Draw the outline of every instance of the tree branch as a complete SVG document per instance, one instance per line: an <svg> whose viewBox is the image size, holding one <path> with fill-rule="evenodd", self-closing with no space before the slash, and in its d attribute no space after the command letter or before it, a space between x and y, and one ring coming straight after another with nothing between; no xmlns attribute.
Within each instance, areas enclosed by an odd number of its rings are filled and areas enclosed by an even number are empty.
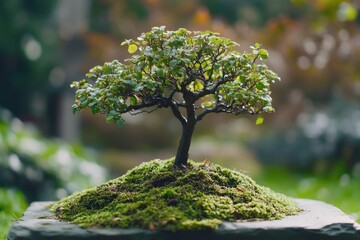
<svg viewBox="0 0 360 240"><path fill-rule="evenodd" d="M204 116L210 113L222 112L221 109L226 108L226 105L224 104L218 104L216 105L212 108L208 109L210 108L205 109L203 112L199 113L196 117L196 121L198 121L202 120Z"/></svg>
<svg viewBox="0 0 360 240"><path fill-rule="evenodd" d="M246 106L242 104L239 104L238 108L236 105L236 107L232 104L228 104L228 105L220 103L218 104L212 108L205 109L203 112L199 113L196 117L196 121L201 121L204 117L206 115L210 113L221 113L219 112L230 113L236 115L243 114L247 113L253 115L257 114L262 110L260 109L257 111L249 111L249 109L243 108L241 108L241 106Z"/></svg>
<svg viewBox="0 0 360 240"><path fill-rule="evenodd" d="M170 102L170 106L172 110L172 111L176 118L180 121L182 125L185 125L187 123L187 119L183 116L178 107L177 103L173 100Z"/></svg>
<svg viewBox="0 0 360 240"><path fill-rule="evenodd" d="M135 112L130 111L129 114L132 115L136 115L142 113L151 113L157 110L158 109L160 108L158 107L156 107L150 110L139 110Z"/></svg>
<svg viewBox="0 0 360 240"><path fill-rule="evenodd" d="M211 94L215 94L215 93L220 86L231 80L233 76L224 75L221 79L216 82L215 86L211 85L213 87L211 88L205 88L201 91L198 93L194 93L195 99L196 100L197 100L207 95Z"/></svg>
<svg viewBox="0 0 360 240"><path fill-rule="evenodd" d="M133 111L135 111L139 110L143 108L147 108L152 107L158 105L158 106L162 106L161 101L161 99L153 99L153 101L136 105L131 105L126 107L125 110L119 111L119 113L125 113Z"/></svg>

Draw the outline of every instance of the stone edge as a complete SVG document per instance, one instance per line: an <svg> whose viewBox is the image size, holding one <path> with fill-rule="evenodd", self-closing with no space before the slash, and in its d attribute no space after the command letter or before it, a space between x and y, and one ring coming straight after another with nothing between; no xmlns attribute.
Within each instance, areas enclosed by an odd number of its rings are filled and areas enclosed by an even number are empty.
<svg viewBox="0 0 360 240"><path fill-rule="evenodd" d="M26 211L21 219L12 224L8 236L8 240L57 239L88 239L120 239L157 239L220 239L235 239L240 237L246 237L246 239L306 239L323 239L360 240L360 225L336 207L319 201L306 199L294 199L304 211L296 216L289 216L281 220L231 223L227 222L223 224L216 231L198 231L186 232L186 231L174 233L139 229L83 229L76 225L61 221L49 218L55 214L49 212L46 207L52 202L33 202ZM284 234L285 238L281 237Z"/></svg>

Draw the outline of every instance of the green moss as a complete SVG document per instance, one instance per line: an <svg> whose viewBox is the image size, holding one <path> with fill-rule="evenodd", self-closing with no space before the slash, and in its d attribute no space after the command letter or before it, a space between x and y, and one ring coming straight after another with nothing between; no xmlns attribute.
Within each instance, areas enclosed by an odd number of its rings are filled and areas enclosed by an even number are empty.
<svg viewBox="0 0 360 240"><path fill-rule="evenodd" d="M259 219L279 219L289 215L293 215L301 211L291 199L281 194L274 192L267 188L258 185L249 177L241 173L227 169L215 164L189 162L189 166L185 169L174 169L172 160L154 160L140 165L118 178L93 188L76 193L52 205L50 210L54 212L59 218L86 227L101 227L140 228L157 229L174 231L182 230L214 229L223 221L241 221Z"/></svg>

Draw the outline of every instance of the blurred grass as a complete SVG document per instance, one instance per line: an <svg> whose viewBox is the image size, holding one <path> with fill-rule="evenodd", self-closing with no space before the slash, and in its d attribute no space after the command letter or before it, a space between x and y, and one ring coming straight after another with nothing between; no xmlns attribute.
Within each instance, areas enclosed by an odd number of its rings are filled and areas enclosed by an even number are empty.
<svg viewBox="0 0 360 240"><path fill-rule="evenodd" d="M347 214L348 214L360 223L360 208L359 204L360 194L360 178L345 173L341 174L327 173L317 174L292 171L281 167L273 167L269 168L264 168L264 172L254 179L260 184L268 187L275 191L280 192L295 198L307 198L320 200L333 205L339 208Z"/></svg>
<svg viewBox="0 0 360 240"><path fill-rule="evenodd" d="M26 208L27 204L22 193L18 191L11 189L6 189L0 188L0 200L1 198L0 205L0 240L6 240L8 231L12 222L16 220L21 217L23 212Z"/></svg>

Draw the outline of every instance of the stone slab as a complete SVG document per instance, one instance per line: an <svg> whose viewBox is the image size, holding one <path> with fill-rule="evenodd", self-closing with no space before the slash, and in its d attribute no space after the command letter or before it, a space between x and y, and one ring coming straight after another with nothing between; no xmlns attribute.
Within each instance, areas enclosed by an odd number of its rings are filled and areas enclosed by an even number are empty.
<svg viewBox="0 0 360 240"><path fill-rule="evenodd" d="M164 240L168 239L175 240L193 240L206 240L216 239L227 240L243 239L254 240L267 240L271 239L282 240L323 240L336 240L360 240L360 225L336 207L319 201L304 199L294 199L304 211L296 216L290 216L281 220L225 223L220 226L217 230L211 231L194 231L170 232L154 231L139 229L85 229L81 228L76 225L48 218L54 215L48 211L46 207L51 202L33 202L24 213L24 217L13 223L8 234L8 240L73 240L77 239L96 240L156 240Z"/></svg>

